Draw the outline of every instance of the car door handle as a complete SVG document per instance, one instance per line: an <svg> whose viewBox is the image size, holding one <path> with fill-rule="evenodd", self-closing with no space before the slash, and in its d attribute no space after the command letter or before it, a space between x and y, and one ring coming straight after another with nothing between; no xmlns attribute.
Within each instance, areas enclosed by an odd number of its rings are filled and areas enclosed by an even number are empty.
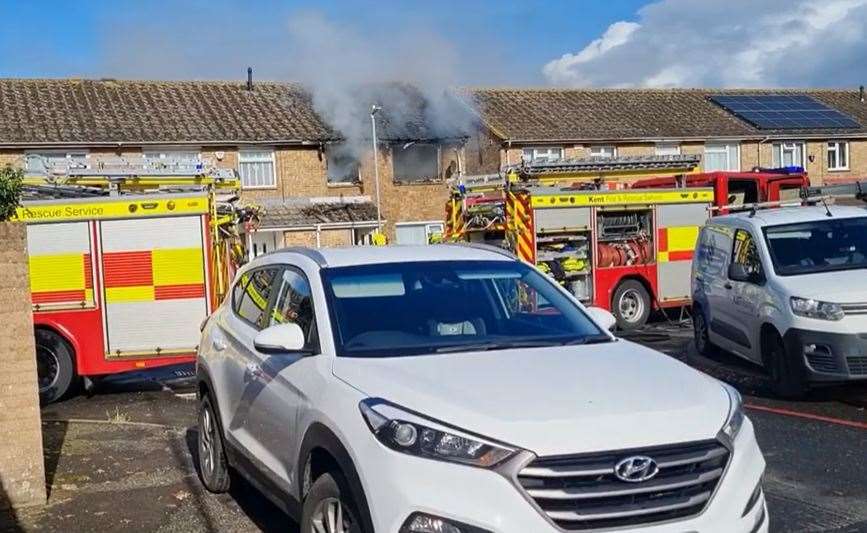
<svg viewBox="0 0 867 533"><path fill-rule="evenodd" d="M215 336L212 340L212 345L215 351L224 351L227 347L227 345L224 339L216 337Z"/></svg>
<svg viewBox="0 0 867 533"><path fill-rule="evenodd" d="M727 282L724 284L724 288L729 290L733 288L733 285L731 283Z"/></svg>

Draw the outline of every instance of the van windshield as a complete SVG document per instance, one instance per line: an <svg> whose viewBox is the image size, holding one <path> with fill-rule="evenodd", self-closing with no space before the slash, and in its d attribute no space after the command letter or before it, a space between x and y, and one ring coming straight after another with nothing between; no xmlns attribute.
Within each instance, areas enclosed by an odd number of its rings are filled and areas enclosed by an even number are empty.
<svg viewBox="0 0 867 533"><path fill-rule="evenodd" d="M611 338L596 326L580 308L538 271L520 262L494 261L421 261L413 262L326 268L322 274L338 355L349 357L395 357L426 354L609 342Z"/></svg>
<svg viewBox="0 0 867 533"><path fill-rule="evenodd" d="M838 219L831 218L809 222L765 227L764 232L775 272L782 276L798 275L832 271L859 269L867 269L867 217Z"/></svg>

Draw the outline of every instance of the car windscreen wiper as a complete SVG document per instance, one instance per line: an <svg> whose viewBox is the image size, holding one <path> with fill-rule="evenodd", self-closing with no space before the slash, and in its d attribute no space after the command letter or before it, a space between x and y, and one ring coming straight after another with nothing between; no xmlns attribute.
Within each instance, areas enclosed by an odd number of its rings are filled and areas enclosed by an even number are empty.
<svg viewBox="0 0 867 533"><path fill-rule="evenodd" d="M596 344L610 342L613 340L607 335L603 334L599 334L597 335L591 335L577 338L563 343L563 345L575 345Z"/></svg>
<svg viewBox="0 0 867 533"><path fill-rule="evenodd" d="M562 342L549 340L517 340L515 341L487 342L488 343L471 343L446 346L436 349L436 353L444 353L468 351L480 351L497 350L519 348L541 347L560 346Z"/></svg>

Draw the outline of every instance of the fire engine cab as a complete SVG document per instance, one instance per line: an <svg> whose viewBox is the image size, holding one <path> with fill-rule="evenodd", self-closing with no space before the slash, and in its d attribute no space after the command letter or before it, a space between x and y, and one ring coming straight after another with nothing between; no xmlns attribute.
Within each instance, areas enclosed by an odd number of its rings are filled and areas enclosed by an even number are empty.
<svg viewBox="0 0 867 533"><path fill-rule="evenodd" d="M25 177L26 200L17 211L16 220L26 223L40 396L44 403L59 400L83 377L87 386L98 376L193 361L199 339L199 325L218 304L230 276L228 228L233 226L232 216L218 213L215 191L237 189L238 182L232 171L174 167L134 168L123 162L98 168L47 169L45 173Z"/></svg>
<svg viewBox="0 0 867 533"><path fill-rule="evenodd" d="M689 303L692 256L699 229L706 222L715 199L713 188L665 188L641 189L619 188L628 179L673 174L688 175L698 167L697 156L616 157L605 161L595 158L523 164L507 170L499 180L494 176L464 177L453 183L454 193L447 207L446 240L466 240L501 245L510 249L520 258L548 273L584 303L612 310L621 329L632 329L643 326L653 308L679 307Z"/></svg>

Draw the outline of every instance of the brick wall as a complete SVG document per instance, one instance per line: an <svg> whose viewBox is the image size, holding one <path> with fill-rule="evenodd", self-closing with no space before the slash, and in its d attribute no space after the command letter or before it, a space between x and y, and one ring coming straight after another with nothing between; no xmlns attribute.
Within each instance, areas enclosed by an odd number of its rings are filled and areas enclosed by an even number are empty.
<svg viewBox="0 0 867 533"><path fill-rule="evenodd" d="M41 429L36 370L32 317L29 296L29 282L25 242L26 227L22 224L0 223L0 323L4 324L0 332L0 437L0 508L4 508L45 503L46 496Z"/></svg>

